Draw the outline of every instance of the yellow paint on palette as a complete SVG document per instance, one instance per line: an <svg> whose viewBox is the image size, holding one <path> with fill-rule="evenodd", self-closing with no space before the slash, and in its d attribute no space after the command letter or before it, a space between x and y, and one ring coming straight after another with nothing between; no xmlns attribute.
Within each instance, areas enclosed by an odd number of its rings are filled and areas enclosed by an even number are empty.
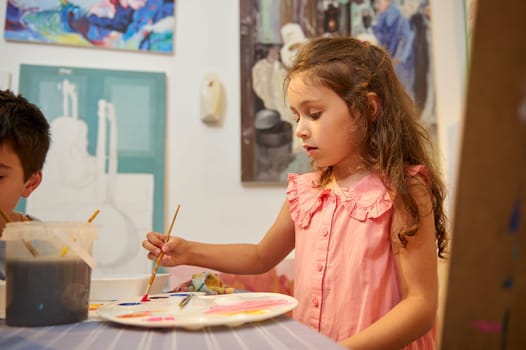
<svg viewBox="0 0 526 350"><path fill-rule="evenodd" d="M253 310L233 311L217 312L214 314L228 316L233 316L241 314L252 315L262 315L267 313L270 311L267 309L261 309L257 310Z"/></svg>
<svg viewBox="0 0 526 350"><path fill-rule="evenodd" d="M96 310L103 305L105 305L100 303L96 304L98 303L92 303L94 304L89 304L89 306L88 310L90 311L94 311Z"/></svg>
<svg viewBox="0 0 526 350"><path fill-rule="evenodd" d="M68 252L68 248L65 246L63 246L60 251L59 254L60 258L61 257L65 256Z"/></svg>

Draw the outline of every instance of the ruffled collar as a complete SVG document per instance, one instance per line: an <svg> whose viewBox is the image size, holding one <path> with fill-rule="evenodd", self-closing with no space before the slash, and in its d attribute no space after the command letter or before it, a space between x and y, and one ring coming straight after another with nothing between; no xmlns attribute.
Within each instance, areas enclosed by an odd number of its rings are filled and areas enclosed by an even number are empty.
<svg viewBox="0 0 526 350"><path fill-rule="evenodd" d="M377 218L389 210L392 206L392 201L385 187L380 179L377 175L372 173L367 175L351 187L347 188L332 189L328 188L317 191L312 188L313 181L317 178L318 174L314 173L299 175L293 174L289 175L289 181L294 181L298 195L302 198L299 202L299 224L304 228L309 226L312 216L321 209L324 201L337 197L352 218L363 222L369 218Z"/></svg>

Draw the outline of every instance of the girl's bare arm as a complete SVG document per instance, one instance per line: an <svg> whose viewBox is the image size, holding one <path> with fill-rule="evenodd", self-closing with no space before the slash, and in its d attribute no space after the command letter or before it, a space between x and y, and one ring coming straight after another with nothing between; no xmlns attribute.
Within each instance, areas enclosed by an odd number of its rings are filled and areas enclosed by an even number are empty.
<svg viewBox="0 0 526 350"><path fill-rule="evenodd" d="M176 236L171 238L167 243L163 244L164 235L154 232L147 233L147 239L141 244L148 252L148 259L155 260L162 250L164 254L161 261L162 266L194 265L228 273L241 274L254 274L266 272L286 257L293 250L295 241L294 230L294 224L290 216L288 200L285 200L275 221L260 242L256 244L246 244L242 243L232 244L213 244L191 241Z"/></svg>

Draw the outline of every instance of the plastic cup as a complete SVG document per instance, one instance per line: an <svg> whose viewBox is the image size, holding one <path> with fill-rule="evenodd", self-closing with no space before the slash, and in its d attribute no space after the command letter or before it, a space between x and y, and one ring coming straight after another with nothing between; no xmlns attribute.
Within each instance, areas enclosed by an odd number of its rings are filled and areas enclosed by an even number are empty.
<svg viewBox="0 0 526 350"><path fill-rule="evenodd" d="M93 241L98 237L98 231L95 225L90 223L60 222L33 222L8 223L3 232L2 240L6 240L6 325L11 326L44 326L77 322L87 319L88 314L91 274L95 264L92 254Z"/></svg>

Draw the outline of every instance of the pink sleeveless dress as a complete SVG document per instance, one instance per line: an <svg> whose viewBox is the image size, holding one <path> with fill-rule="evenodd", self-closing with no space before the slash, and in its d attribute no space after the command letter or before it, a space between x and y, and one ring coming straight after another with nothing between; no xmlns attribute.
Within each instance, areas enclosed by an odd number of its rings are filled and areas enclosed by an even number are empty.
<svg viewBox="0 0 526 350"><path fill-rule="evenodd" d="M390 241L390 228L392 213L392 201L385 187L378 176L374 174L368 175L351 188L344 188L338 193L330 189L313 188L313 182L318 179L318 173L310 173L302 175L289 174L287 193L292 218L295 223L296 233L294 295L300 302L293 312L293 317L303 323L337 341L345 339L359 332L384 315L400 301L400 294L392 248ZM434 350L434 329L403 349ZM408 172L426 174L425 167L412 167Z"/></svg>

